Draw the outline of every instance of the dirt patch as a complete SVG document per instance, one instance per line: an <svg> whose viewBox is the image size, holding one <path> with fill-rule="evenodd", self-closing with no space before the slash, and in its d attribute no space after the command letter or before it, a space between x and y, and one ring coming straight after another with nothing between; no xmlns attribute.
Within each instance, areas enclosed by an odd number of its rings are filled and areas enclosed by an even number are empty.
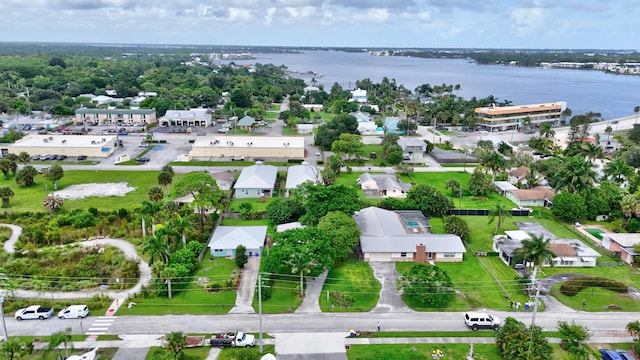
<svg viewBox="0 0 640 360"><path fill-rule="evenodd" d="M59 191L55 191L55 195L68 200L84 199L90 197L126 196L126 194L135 190L135 188L130 186L124 182L118 183L89 183L73 185Z"/></svg>

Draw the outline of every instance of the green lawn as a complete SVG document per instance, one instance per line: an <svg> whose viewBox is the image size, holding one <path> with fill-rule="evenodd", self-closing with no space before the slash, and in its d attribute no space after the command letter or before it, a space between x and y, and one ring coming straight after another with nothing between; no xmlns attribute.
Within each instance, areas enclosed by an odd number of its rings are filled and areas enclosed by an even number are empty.
<svg viewBox="0 0 640 360"><path fill-rule="evenodd" d="M410 344L388 345L351 345L351 349L347 351L347 358L350 360L367 360L374 359L397 360L406 360L433 359L432 355L434 351L439 350L445 353L441 360L450 359L465 359L469 352L470 347L469 344ZM497 351L497 347L493 344L474 344L474 355L476 360L494 360L500 358Z"/></svg>
<svg viewBox="0 0 640 360"><path fill-rule="evenodd" d="M274 199L272 198L265 198L262 203L259 198L234 198L230 203L227 209L228 212L240 212L239 209L240 205L245 202L250 203L252 206L253 211L258 212L264 212L269 203Z"/></svg>
<svg viewBox="0 0 640 360"><path fill-rule="evenodd" d="M299 306L302 301L302 298L299 294L299 277L294 275L286 275L282 276L276 277L271 288L272 295L271 298L262 302L262 309L263 313L269 313L273 314L282 313L291 313ZM257 313L259 305L257 293L254 297L253 306Z"/></svg>
<svg viewBox="0 0 640 360"><path fill-rule="evenodd" d="M234 348L223 348L216 360L235 360L239 359L238 355L237 355L239 351L252 353L254 355L250 357L243 357L243 359L258 359L262 356L268 353L275 354L275 347L272 345L263 345L263 353L260 353L258 345L250 349L241 350ZM256 336L256 341L258 340L258 336Z"/></svg>
<svg viewBox="0 0 640 360"><path fill-rule="evenodd" d="M353 311L359 312L364 311L369 311L374 308L377 303L381 286L374 276L371 268L367 262L352 261L348 261L331 269L324 284L320 298L320 306L323 312L332 311L332 298L332 294L336 292L341 292L351 295L355 301L350 309L335 307L333 311ZM327 291L329 294L329 300L327 300Z"/></svg>
<svg viewBox="0 0 640 360"><path fill-rule="evenodd" d="M137 305L129 308L123 306L119 311L119 315L163 315L172 314L176 315L189 314L202 315L207 314L225 314L235 305L236 293L234 285L237 276L235 264L233 260L222 258L211 259L207 257L199 264L199 269L193 277L193 283L187 286L185 290L175 293L171 300L161 297L145 298L141 296L134 299ZM204 287L211 283L219 284L223 289L231 284L231 288L213 293L207 292Z"/></svg>
<svg viewBox="0 0 640 360"><path fill-rule="evenodd" d="M578 294L574 296L566 296L559 291L561 284L557 284L552 287L551 293L561 302L566 305L575 309L598 312L605 311L626 311L624 312L640 311L640 303L628 294L622 294L601 288L588 288L584 289ZM609 309L607 305L616 305L622 307L619 309ZM586 304L583 308L582 301L586 299Z"/></svg>
<svg viewBox="0 0 640 360"><path fill-rule="evenodd" d="M277 119L279 113L276 111L267 111L266 114L266 118L269 119Z"/></svg>
<svg viewBox="0 0 640 360"><path fill-rule="evenodd" d="M123 208L132 209L139 206L143 200L148 200L148 192L151 187L158 186L157 181L158 171L128 171L94 170L69 170L64 172L64 176L58 183L58 189L61 190L71 185L90 183L113 183L124 182L135 189L125 196L93 197L77 200L64 200L64 208L70 210L80 208L84 209L92 207L105 211ZM41 204L47 193L53 191L53 183L38 175L35 186L25 187L17 185L13 178L9 179L0 178L0 187L9 186L14 191L15 195L10 201L10 205L5 211L19 212L24 211L39 212L47 210ZM179 179L185 174L174 174L173 184Z"/></svg>
<svg viewBox="0 0 640 360"><path fill-rule="evenodd" d="M281 104L279 103L272 103L271 106L270 110L276 111L280 111L281 107Z"/></svg>

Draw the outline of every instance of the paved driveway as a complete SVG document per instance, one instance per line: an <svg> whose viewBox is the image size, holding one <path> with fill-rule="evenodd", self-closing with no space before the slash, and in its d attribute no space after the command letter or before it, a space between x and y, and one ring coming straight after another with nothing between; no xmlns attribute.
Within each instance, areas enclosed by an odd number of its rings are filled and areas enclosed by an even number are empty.
<svg viewBox="0 0 640 360"><path fill-rule="evenodd" d="M369 262L374 274L374 275L381 285L380 297L376 306L371 312L379 313L396 312L414 312L402 301L400 293L397 290L395 284L400 275L395 269L395 262Z"/></svg>

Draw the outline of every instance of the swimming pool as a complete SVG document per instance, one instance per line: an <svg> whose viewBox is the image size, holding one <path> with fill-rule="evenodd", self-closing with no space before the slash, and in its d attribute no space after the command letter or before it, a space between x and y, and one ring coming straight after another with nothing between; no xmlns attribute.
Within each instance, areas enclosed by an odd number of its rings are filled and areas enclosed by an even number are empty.
<svg viewBox="0 0 640 360"><path fill-rule="evenodd" d="M420 224L416 221L406 221L406 223L405 223L407 227L418 227L419 225Z"/></svg>
<svg viewBox="0 0 640 360"><path fill-rule="evenodd" d="M601 235L604 231L598 228L584 228L584 230L593 236L600 240L602 240L602 235Z"/></svg>

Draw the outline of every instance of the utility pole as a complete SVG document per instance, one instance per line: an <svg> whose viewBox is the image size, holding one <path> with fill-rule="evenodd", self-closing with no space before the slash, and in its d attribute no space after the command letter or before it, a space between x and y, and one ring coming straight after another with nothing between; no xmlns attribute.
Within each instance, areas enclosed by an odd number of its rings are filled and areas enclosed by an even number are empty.
<svg viewBox="0 0 640 360"><path fill-rule="evenodd" d="M260 353L263 353L263 344L262 325L262 295L261 297L262 291L261 292L262 284L262 274L260 271L258 274L258 287L259 309L259 347Z"/></svg>

